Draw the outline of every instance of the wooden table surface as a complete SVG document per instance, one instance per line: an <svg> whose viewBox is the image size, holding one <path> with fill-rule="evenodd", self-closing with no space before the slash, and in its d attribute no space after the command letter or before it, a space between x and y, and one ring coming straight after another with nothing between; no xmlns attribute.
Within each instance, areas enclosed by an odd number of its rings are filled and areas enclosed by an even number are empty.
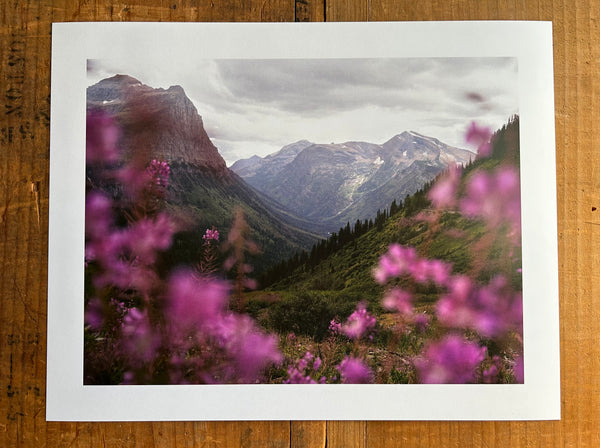
<svg viewBox="0 0 600 448"><path fill-rule="evenodd" d="M117 1L105 0L3 0L0 6L0 323L0 447L297 447L465 447L469 446L530 447L600 447L600 167L600 2L596 0L147 0ZM552 20L554 25L554 51L558 216L562 421L538 422L232 422L60 423L45 421L45 389L50 69L51 23L66 21L355 21L472 20Z"/></svg>

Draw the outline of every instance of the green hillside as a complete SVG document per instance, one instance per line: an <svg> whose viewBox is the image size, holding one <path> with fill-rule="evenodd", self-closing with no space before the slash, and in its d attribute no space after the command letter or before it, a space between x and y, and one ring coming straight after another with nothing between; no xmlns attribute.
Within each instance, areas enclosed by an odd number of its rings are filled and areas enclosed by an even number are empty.
<svg viewBox="0 0 600 448"><path fill-rule="evenodd" d="M250 188L237 175L232 175L230 179L217 179L212 175L204 173L196 167L180 162L174 162L171 167L173 188L170 192L173 199L167 201L167 207L172 215L179 217L182 222L191 224L176 235L173 246L167 255L170 265L196 262L202 250L202 237L206 230L215 227L219 230L222 242L226 240L228 232L233 222L234 210L241 209L250 228L249 238L256 242L261 251L260 255L251 257L250 261L256 272L260 272L274 263L292 256L296 252L308 247L320 238L317 235L290 224L282 214L265 202L261 196Z"/></svg>
<svg viewBox="0 0 600 448"><path fill-rule="evenodd" d="M490 236L482 222L465 218L457 211L444 211L434 220L429 218L437 212L432 209L427 194L433 182L397 204L395 200L388 209L382 210L373 222L358 222L353 226L348 225L330 238L314 246L312 251L299 254L263 275L262 284L265 290L252 293L250 303L251 311L267 325L281 332L293 331L319 337L324 335L331 318L344 319L352 312L359 301L367 301L369 310L378 314L384 312L380 304L383 288L375 282L371 273L392 242L415 247L421 256L443 260L452 264L454 273L465 273L484 282L509 263L515 266L512 282L519 289L522 276L515 271L521 264L520 253L506 257L503 235ZM494 134L492 153L490 157L475 161L464 168L459 190L464 188L465 182L473 170L490 170L504 163L518 164L519 153L518 140L518 117ZM439 297L439 292L434 285L416 285L416 306L425 306ZM301 328L302 313L308 314L305 329ZM339 245L342 235L346 241ZM311 313L310 307L319 307ZM478 252L480 246L485 248Z"/></svg>

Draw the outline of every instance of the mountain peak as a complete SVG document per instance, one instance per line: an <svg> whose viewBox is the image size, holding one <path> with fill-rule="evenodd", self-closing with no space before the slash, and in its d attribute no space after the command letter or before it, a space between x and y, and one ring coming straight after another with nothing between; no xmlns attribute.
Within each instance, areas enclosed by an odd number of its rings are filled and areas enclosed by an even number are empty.
<svg viewBox="0 0 600 448"><path fill-rule="evenodd" d="M226 164L207 135L201 118L196 108L186 95L183 88L178 85L171 86L167 89L153 88L128 75L119 74L101 81L87 89L87 107L104 110L116 117L118 121L125 123L128 129L133 131L125 134L121 145L125 151L135 151L139 149L146 152L148 157L165 159L169 161L179 161L206 168L216 176L230 177L231 173L227 169Z"/></svg>
<svg viewBox="0 0 600 448"><path fill-rule="evenodd" d="M179 85L171 85L167 90L167 92L173 93L173 94L185 96L187 99L187 95L185 93L184 88Z"/></svg>
<svg viewBox="0 0 600 448"><path fill-rule="evenodd" d="M112 82L122 84L141 84L141 82L135 78L131 76L124 74L117 74L110 78L107 78L99 82Z"/></svg>

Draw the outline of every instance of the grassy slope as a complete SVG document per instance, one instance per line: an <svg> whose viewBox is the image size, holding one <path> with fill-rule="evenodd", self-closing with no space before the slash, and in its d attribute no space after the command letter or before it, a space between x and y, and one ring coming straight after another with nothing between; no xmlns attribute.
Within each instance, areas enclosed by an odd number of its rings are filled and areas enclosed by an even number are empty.
<svg viewBox="0 0 600 448"><path fill-rule="evenodd" d="M312 267L305 265L298 268L289 276L268 288L268 293L288 297L308 292L318 292L326 299L345 306L333 306L331 312L338 310L342 314L350 313L358 301L365 300L369 303L369 308L378 314L382 312L380 302L384 288L374 281L372 274L380 256L384 254L392 242L415 247L421 256L440 259L452 263L454 272L474 275L484 282L501 267L506 267L507 260L501 238L496 238L491 249L487 248L484 253L478 254L478 243L490 238L481 222L464 218L460 213L452 211L444 212L433 226L422 218L433 213L425 197L426 192L420 191L411 197L423 206L414 207L406 206L393 216L389 217L381 230L374 228ZM505 162L518 163L518 120L496 134L492 157L476 161L464 170L461 189L473 170L490 170ZM439 291L433 287L424 286L416 288L417 305L425 305L439 297ZM517 268L520 264L520 254L516 253L510 262ZM521 281L520 274L515 273L512 280L517 288ZM255 308L267 307L273 304L271 300L262 304L256 303ZM261 303L262 294L258 292L252 296Z"/></svg>

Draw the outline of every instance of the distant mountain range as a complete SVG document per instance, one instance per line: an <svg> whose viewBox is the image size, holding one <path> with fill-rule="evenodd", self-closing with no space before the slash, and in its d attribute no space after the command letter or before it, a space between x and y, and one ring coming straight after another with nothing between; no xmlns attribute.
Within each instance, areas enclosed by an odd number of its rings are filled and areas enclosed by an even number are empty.
<svg viewBox="0 0 600 448"><path fill-rule="evenodd" d="M399 200L416 191L451 164L466 164L476 155L472 152L447 145L434 138L411 131L407 131L393 137L385 143L349 142L338 144L317 144L302 140L283 147L280 151L262 158L255 156L235 162L230 168L249 184L300 217L330 231L335 231L347 223L374 216L378 210L386 207L395 199Z"/></svg>

